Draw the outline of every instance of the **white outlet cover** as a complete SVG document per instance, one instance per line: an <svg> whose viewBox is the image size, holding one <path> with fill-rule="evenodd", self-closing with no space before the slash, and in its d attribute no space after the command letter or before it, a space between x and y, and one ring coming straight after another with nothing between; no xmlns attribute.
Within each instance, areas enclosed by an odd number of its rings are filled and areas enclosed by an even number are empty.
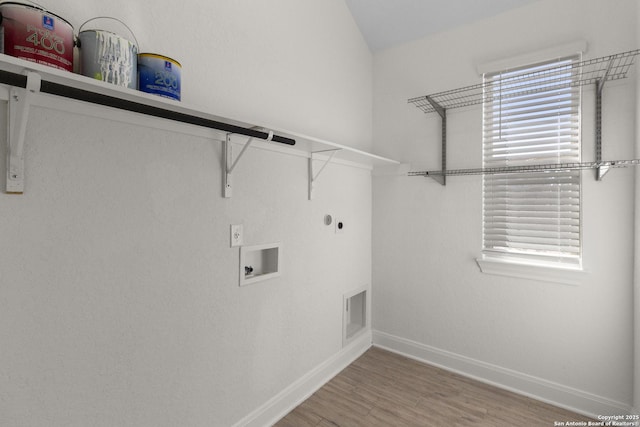
<svg viewBox="0 0 640 427"><path fill-rule="evenodd" d="M231 247L243 246L243 226L242 224L238 224L236 225L231 225L230 230L230 237Z"/></svg>

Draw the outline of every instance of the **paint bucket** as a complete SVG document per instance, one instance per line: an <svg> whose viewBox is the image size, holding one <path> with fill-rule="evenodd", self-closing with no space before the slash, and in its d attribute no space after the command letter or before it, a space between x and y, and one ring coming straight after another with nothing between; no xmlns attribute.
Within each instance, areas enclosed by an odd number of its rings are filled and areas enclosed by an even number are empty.
<svg viewBox="0 0 640 427"><path fill-rule="evenodd" d="M80 72L85 76L111 83L120 86L136 89L137 83L137 60L138 44L135 36L128 26L118 19L109 17L97 17L84 22L79 29L78 40L80 67ZM105 19L115 21L126 28L132 37L132 41L114 32L102 30L81 30L89 22L99 19Z"/></svg>
<svg viewBox="0 0 640 427"><path fill-rule="evenodd" d="M9 55L29 61L73 72L73 53L74 41L73 28L69 22L32 2L34 5L17 2L5 2L0 4L0 52Z"/></svg>
<svg viewBox="0 0 640 427"><path fill-rule="evenodd" d="M176 100L180 101L181 97L181 67L180 63L166 56L150 53L140 53L138 56L138 89L144 92L154 94Z"/></svg>

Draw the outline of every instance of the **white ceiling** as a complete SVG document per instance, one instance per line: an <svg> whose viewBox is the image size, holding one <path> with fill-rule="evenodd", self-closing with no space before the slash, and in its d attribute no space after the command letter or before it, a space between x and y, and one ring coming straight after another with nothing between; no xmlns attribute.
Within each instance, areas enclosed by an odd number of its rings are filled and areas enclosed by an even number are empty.
<svg viewBox="0 0 640 427"><path fill-rule="evenodd" d="M406 42L418 39L434 33L440 32L499 14L508 10L520 7L538 0L345 0L370 49L374 52Z"/></svg>

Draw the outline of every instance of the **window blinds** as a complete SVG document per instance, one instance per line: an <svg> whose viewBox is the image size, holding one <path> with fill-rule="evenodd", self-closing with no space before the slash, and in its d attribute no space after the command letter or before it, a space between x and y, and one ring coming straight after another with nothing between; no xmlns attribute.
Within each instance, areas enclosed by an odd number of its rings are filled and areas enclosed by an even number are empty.
<svg viewBox="0 0 640 427"><path fill-rule="evenodd" d="M580 58L569 58L505 72L485 75L485 85L483 121L483 164L485 168L573 162L580 162L580 90L577 70L571 65ZM581 250L580 237L580 171L548 171L528 173L485 175L483 185L483 232L484 252L575 265L580 263Z"/></svg>

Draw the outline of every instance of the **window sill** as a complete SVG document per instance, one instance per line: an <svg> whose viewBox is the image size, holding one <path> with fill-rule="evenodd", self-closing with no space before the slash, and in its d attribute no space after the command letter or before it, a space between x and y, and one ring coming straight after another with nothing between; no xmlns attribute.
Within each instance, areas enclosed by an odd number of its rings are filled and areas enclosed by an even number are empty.
<svg viewBox="0 0 640 427"><path fill-rule="evenodd" d="M580 267L568 267L552 266L534 263L528 263L497 258L484 256L485 257L475 259L482 273L540 281L551 282L577 286L581 283L585 273Z"/></svg>

